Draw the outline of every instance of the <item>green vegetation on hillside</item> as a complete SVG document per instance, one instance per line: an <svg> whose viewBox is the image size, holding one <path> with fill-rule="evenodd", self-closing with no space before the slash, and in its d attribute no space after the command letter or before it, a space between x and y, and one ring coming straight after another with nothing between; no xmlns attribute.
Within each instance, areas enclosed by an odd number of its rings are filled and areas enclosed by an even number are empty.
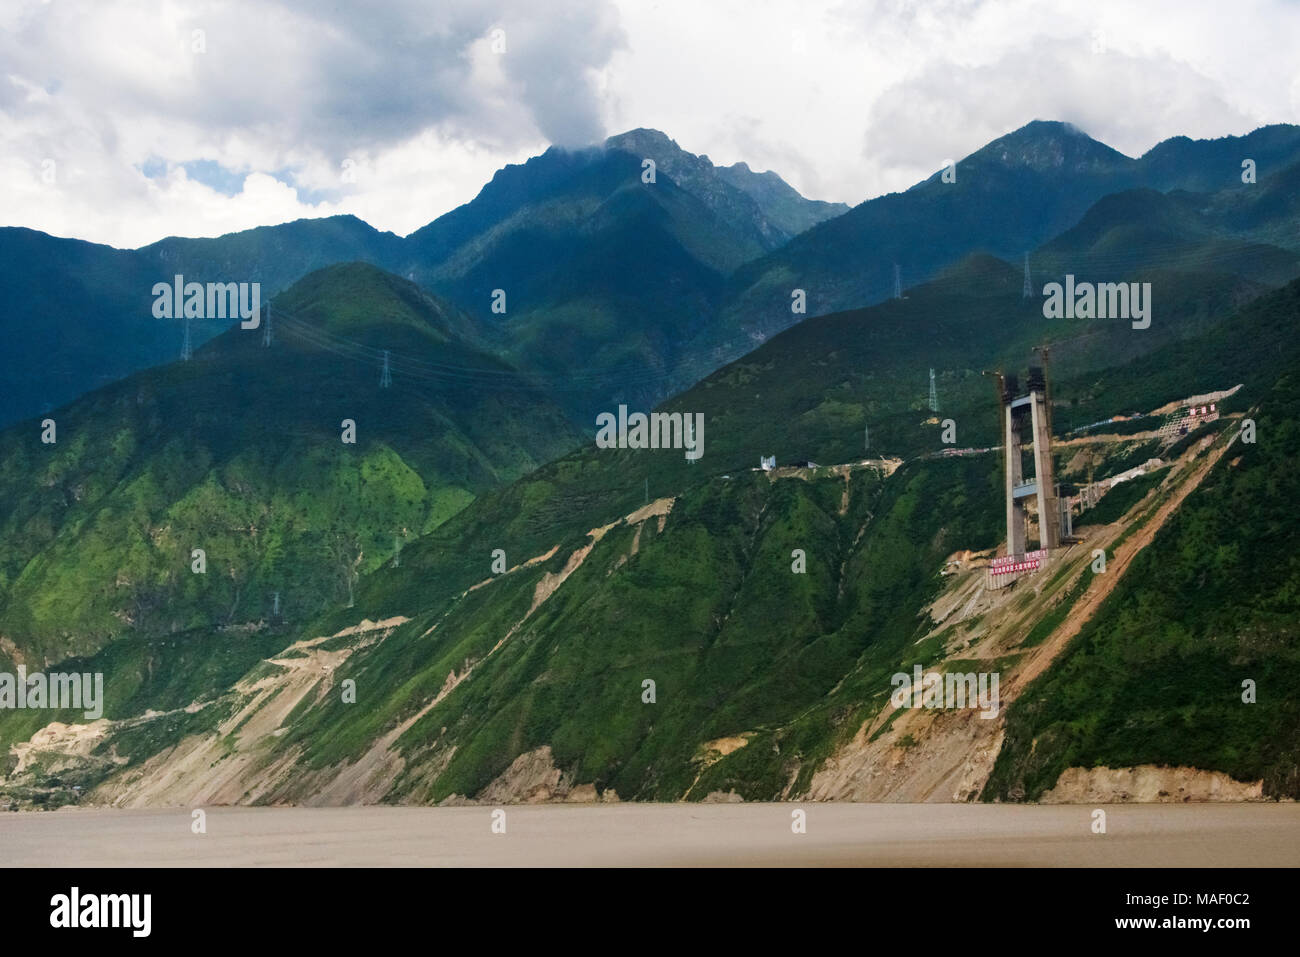
<svg viewBox="0 0 1300 957"><path fill-rule="evenodd" d="M1075 520L1075 527L1091 524L1101 525L1117 521L1134 505L1142 499L1168 476L1167 469L1158 469L1128 480L1110 489L1095 506L1082 512Z"/></svg>
<svg viewBox="0 0 1300 957"><path fill-rule="evenodd" d="M1265 396L1256 414L1258 442L1234 444L1203 483L1132 563L1122 580L1057 663L1008 710L1005 744L984 793L985 799L1035 799L1052 786L1065 768L1154 764L1217 770L1243 781L1262 780L1267 795L1300 797L1300 707L1292 690L1300 683L1300 564L1291 514L1300 491L1300 370L1293 366ZM1243 703L1243 684L1250 680L1257 688L1257 702Z"/></svg>
<svg viewBox="0 0 1300 957"><path fill-rule="evenodd" d="M359 577L390 560L399 545L437 527L481 492L518 476L567 448L575 439L561 412L506 366L458 340L452 311L406 282L359 263L315 273L277 301L277 340L266 349L259 331L231 330L196 352L193 361L144 372L84 398L56 414L57 443L43 444L38 423L23 423L0 434L0 534L0 631L32 662L89 654L121 635L158 636L272 620L276 592L280 593L280 617L301 623L330 606L348 605ZM391 349L395 355L458 369L482 370L492 387L468 388L462 377L422 375L414 364L396 366L391 389L379 389L379 364L320 345L319 336L342 329L354 343ZM341 442L344 419L356 422L356 444ZM205 550L206 574L193 572L194 549Z"/></svg>
<svg viewBox="0 0 1300 957"><path fill-rule="evenodd" d="M949 639L923 611L944 585L939 568L954 550L993 548L1004 533L998 457L989 451L946 457L941 420L954 418L961 448L998 442L992 382L980 372L1028 365L1031 346L1051 338L1058 430L1243 381L1243 395L1264 395L1284 359L1300 283L1234 313L1236 298L1259 287L1231 275L1156 271L1162 323L1137 332L1124 323L1045 325L1039 301L1021 299L1019 271L988 256L974 256L898 302L802 322L663 405L666 410L705 413L705 458L690 464L679 450L601 450L589 442L556 459L575 439L545 394L463 336L462 316L407 283L362 265L325 271L282 296L276 346L234 329L184 363L98 391L59 414L60 444L45 448L26 427L0 434L0 496L17 506L0 517L0 632L32 661L75 657L110 673L113 718L166 708L164 718L125 723L91 755L105 774L113 747L137 760L194 733L213 733L233 705L229 687L291 641L401 614L411 619L381 640L362 642L329 680L355 679L358 703L312 694L294 709L275 745L300 762L276 795L302 799L318 775L361 758L400 723L401 772L384 799L426 803L480 793L520 756L547 745L564 774L627 798L702 799L715 790L766 800L806 790L819 765L882 709L897 669L942 661ZM1295 755L1278 742L1296 727L1284 692L1242 714L1203 690L1248 666L1263 690L1295 677L1289 634L1295 585L1283 503L1294 500L1297 416L1284 389L1264 402L1259 443L1220 467L1129 571L1096 620L1016 708L988 796L1039 795L1069 763L1173 759L1265 776L1273 793L1290 793ZM841 466L886 454L907 460L890 477L872 465L776 478L754 469L768 455ZM1037 645L1088 591L1086 569L1023 640ZM1153 455L1152 441L1131 438L1094 463L1108 476ZM19 741L37 726L26 716L6 720L0 741ZM629 525L622 516L670 497L673 510ZM377 354L394 353L393 388L379 389ZM939 372L940 412L926 408L927 368ZM190 573L190 547L207 548L208 575ZM745 737L729 755L707 753L710 740ZM357 421L357 445L338 442L343 418ZM577 310L571 320L601 326L608 314ZM281 591L284 622L270 621L271 592ZM1117 509L1142 485L1111 491ZM642 701L646 679L656 684L654 705ZM491 568L499 548L509 573ZM1134 528L1153 512L1139 503Z"/></svg>
<svg viewBox="0 0 1300 957"><path fill-rule="evenodd" d="M900 656L922 623L915 613L939 589L938 564L955 547L987 547L996 539L998 510L987 459L953 459L917 464L883 483L873 470L852 473L847 512L839 514L846 481L839 477L776 480L754 473L710 481L680 495L661 533L653 517L638 528L619 526L607 532L561 589L525 619L541 577L560 572L586 536L562 540L554 557L533 569L517 571L457 599L437 580L424 588L428 614L421 614L347 669L369 704L361 713L331 702L300 715L291 735L314 768L356 759L369 742L435 697L451 671L473 673L398 740L409 767L390 797L398 800L433 801L481 790L520 754L549 743L558 766L626 797L669 799L735 788L748 798L778 797L791 765L816 759L849 715L876 707ZM708 769L694 788L694 755L704 740L756 732L754 743ZM463 545L453 552L478 568L468 577L487 578L488 552ZM642 703L642 681L656 682L656 704ZM793 550L805 551L807 573L792 572Z"/></svg>

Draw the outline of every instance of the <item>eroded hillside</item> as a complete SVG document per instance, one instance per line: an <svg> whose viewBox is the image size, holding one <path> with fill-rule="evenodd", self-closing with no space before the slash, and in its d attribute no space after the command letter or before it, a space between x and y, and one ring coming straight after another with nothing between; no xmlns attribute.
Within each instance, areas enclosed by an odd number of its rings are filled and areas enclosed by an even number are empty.
<svg viewBox="0 0 1300 957"><path fill-rule="evenodd" d="M225 691L181 710L77 727L52 725L17 747L9 791L80 780L87 801L122 806L222 803L300 804L783 799L879 801L1248 799L1287 792L1272 781L1236 779L1220 765L1095 767L1068 763L1031 793L1006 793L1006 770L1026 761L1023 700L1032 703L1144 554L1210 477L1242 463L1238 419L1226 417L1217 427L1172 445L1146 482L1110 491L1122 510L1114 521L1079 526L1080 540L1010 587L991 588L986 565L996 550L999 513L994 457L986 454L747 472L719 477L678 497L659 499L543 551L499 562L482 554L482 578L415 615L358 621L331 634L301 640L253 668ZM890 702L894 674L996 672L1000 683L994 708L901 708ZM1147 451L1150 433L1103 438L1113 467ZM1062 446L1065 476L1096 463Z"/></svg>

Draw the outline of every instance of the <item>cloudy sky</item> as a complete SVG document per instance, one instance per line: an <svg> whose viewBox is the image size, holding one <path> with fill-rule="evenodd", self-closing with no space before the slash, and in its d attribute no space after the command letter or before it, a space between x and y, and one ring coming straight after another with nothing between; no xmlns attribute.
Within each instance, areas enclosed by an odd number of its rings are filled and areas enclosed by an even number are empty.
<svg viewBox="0 0 1300 957"><path fill-rule="evenodd" d="M904 187L1034 118L1066 120L1131 156L1170 136L1212 137L1243 133L1265 123L1300 121L1300 5L1292 0L1147 0L1139 6L1130 0L862 0L858 2L735 0L377 0L365 3L279 0L0 0L0 223L129 247L172 235L206 236L304 217L349 213L404 235L473 197L499 166L523 160L553 144L578 147L637 126L660 128L691 152L776 171L807 196L851 203Z"/></svg>

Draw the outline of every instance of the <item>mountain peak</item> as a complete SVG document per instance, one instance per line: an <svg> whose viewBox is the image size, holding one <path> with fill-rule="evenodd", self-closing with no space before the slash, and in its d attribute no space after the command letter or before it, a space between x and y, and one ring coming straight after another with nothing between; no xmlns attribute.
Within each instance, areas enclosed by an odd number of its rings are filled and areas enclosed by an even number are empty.
<svg viewBox="0 0 1300 957"><path fill-rule="evenodd" d="M771 248L825 220L846 212L849 208L841 203L827 203L805 198L774 171L756 172L744 161L727 166L716 166L706 154L694 154L684 149L662 131L646 128L637 128L608 138L605 143L607 149L624 151L639 157L654 158L657 167L680 185L696 194L715 210L730 207L723 215L735 216L737 207L749 208L748 216L757 218L759 232L765 245Z"/></svg>
<svg viewBox="0 0 1300 957"><path fill-rule="evenodd" d="M361 337L368 340L388 334L396 326L405 326L440 341L471 340L475 338L472 322L452 307L442 302L413 282L366 262L347 262L327 266L306 275L274 299L276 310L330 333Z"/></svg>
<svg viewBox="0 0 1300 957"><path fill-rule="evenodd" d="M677 153L686 153L675 141L661 131L650 128L636 128L625 132L608 137L604 144L607 149L619 149L629 152L645 154L650 151L662 151L666 150Z"/></svg>
<svg viewBox="0 0 1300 957"><path fill-rule="evenodd" d="M661 131L648 128L637 128L607 138L604 144L606 151L618 150L642 158L654 158L657 167L682 185L687 187L690 179L712 174L714 166L707 156L694 154L685 150L674 140Z"/></svg>
<svg viewBox="0 0 1300 957"><path fill-rule="evenodd" d="M1076 171L1109 169L1132 161L1129 157L1094 139L1074 125L1061 121L1035 120L995 140L973 154L968 159L981 159L1007 167L1020 167L1043 171L1071 170Z"/></svg>

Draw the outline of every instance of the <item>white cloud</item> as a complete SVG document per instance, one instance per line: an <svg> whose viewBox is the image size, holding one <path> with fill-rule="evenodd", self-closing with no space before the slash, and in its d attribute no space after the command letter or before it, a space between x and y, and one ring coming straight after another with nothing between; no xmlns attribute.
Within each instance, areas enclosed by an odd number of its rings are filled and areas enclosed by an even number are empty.
<svg viewBox="0 0 1300 957"><path fill-rule="evenodd" d="M633 0L619 0L630 44L613 56L610 126L651 125L667 128L684 148L708 153L715 162L747 161L753 166L774 168L808 196L852 203L909 186L938 168L943 158L959 158L1033 119L1070 119L1091 135L1132 156L1173 135L1209 137L1243 133L1265 123L1300 122L1300 105L1284 78L1300 76L1294 52L1300 39L1300 6L1280 0L1230 5L1161 1L1138 5L1125 0L976 0L848 2L813 0L796 4L734 0L705 6L689 0L664 0L649 9Z"/></svg>
<svg viewBox="0 0 1300 957"><path fill-rule="evenodd" d="M1300 5L1274 0L1223 5L1117 0L943 0L939 2L799 0L664 0L652 5L634 0L439 0L325 6L308 0L23 0L0 7L0 222L121 245L140 245L170 234L206 235L309 216L350 212L381 228L405 234L471 198L500 166L539 152L552 142L575 146L634 126L652 126L717 162L775 169L807 195L852 203L911 183L1031 119L1065 119L1131 156L1172 135L1221 136L1267 123L1300 121ZM218 163L228 182L212 183L193 162ZM494 53L489 36L503 29L507 52ZM195 30L201 30L206 52L193 52Z"/></svg>

